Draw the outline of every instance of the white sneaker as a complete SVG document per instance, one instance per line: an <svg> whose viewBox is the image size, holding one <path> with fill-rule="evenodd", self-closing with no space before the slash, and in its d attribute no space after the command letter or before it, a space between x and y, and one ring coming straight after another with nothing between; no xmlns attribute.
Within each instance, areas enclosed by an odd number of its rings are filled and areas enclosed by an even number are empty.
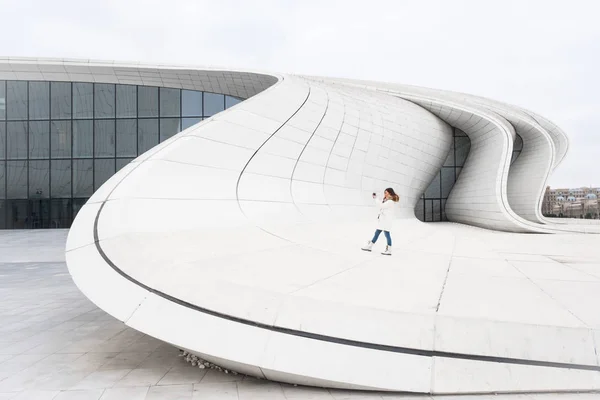
<svg viewBox="0 0 600 400"><path fill-rule="evenodd" d="M370 240L366 245L361 248L363 251L367 251L371 252L372 250L373 243Z"/></svg>
<svg viewBox="0 0 600 400"><path fill-rule="evenodd" d="M385 255L390 255L391 257L392 253L392 249L391 246L386 246L386 247L385 251L380 254Z"/></svg>

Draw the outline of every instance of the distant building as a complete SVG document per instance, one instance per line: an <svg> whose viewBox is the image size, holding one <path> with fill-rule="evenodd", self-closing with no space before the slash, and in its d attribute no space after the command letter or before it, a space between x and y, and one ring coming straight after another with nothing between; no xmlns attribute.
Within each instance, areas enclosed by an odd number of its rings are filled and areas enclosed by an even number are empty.
<svg viewBox="0 0 600 400"><path fill-rule="evenodd" d="M600 196L600 188L596 187L564 188L551 189L548 185L546 189L542 205L542 211L543 215L548 216L568 217L577 218L600 218L600 209L598 199Z"/></svg>

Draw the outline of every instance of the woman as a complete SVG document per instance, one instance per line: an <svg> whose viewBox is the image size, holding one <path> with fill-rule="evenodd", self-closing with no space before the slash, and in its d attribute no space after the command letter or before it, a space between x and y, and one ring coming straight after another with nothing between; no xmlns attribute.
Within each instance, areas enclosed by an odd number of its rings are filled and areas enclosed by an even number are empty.
<svg viewBox="0 0 600 400"><path fill-rule="evenodd" d="M378 239L382 231L383 231L387 241L387 245L385 251L381 253L384 255L391 255L392 243L390 232L393 215L396 204L399 200L399 197L392 188L386 188L382 202L379 202L376 193L373 193L373 198L380 208L378 218L378 227L372 240L368 242L366 246L362 247L362 250L367 251L371 251L373 245Z"/></svg>

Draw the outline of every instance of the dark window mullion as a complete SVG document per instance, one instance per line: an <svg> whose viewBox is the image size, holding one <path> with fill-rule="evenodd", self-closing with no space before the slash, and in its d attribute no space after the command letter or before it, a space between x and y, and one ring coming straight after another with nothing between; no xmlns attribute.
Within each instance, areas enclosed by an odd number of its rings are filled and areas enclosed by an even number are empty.
<svg viewBox="0 0 600 400"><path fill-rule="evenodd" d="M5 191L4 198L7 199L8 197L8 189L7 168L8 155L7 144L7 130L8 126L6 121L1 121L1 122L4 126L4 146L5 144L4 153L4 169Z"/></svg>
<svg viewBox="0 0 600 400"><path fill-rule="evenodd" d="M95 125L96 119L95 101L96 93L96 83L93 83L92 98L92 108L93 112L92 115L92 164L91 162L92 168L92 192L95 187L95 138L96 132L95 128L96 124Z"/></svg>
<svg viewBox="0 0 600 400"><path fill-rule="evenodd" d="M52 197L52 173L51 175L52 167L52 163L50 160L50 154L48 157L48 168L49 166L48 173L48 181L49 185L48 186L49 190L48 197L51 201ZM51 216L52 207L51 205L52 203L50 200L50 209L49 211ZM50 123L48 123L48 127L49 137L50 135ZM71 136L71 149L72 147L72 134Z"/></svg>
<svg viewBox="0 0 600 400"><path fill-rule="evenodd" d="M157 143L159 144L161 143L160 139L161 131L161 91L159 86L157 89L158 94L157 95L158 102L157 107L157 112L158 128L157 130L158 134Z"/></svg>
<svg viewBox="0 0 600 400"><path fill-rule="evenodd" d="M71 148L70 171L70 177L71 175L70 184L70 195L68 199L68 215L67 215L69 222L69 227L72 223L73 217L73 209L72 211L73 203L73 196L75 187L74 182L74 162L73 158L74 152L73 144L74 140L73 139L74 135L73 128L73 122L74 114L72 110L71 115ZM73 103L73 88L73 83L71 83L71 102ZM93 101L93 90L92 92L92 103ZM72 108L74 107L72 103ZM92 112L93 114L93 107Z"/></svg>
<svg viewBox="0 0 600 400"><path fill-rule="evenodd" d="M7 165L6 163L8 159L8 152L7 147L8 149L7 136L8 138L7 132L7 128L8 128L6 120L7 118L6 114L7 98L7 84L5 80L3 84L4 85L5 101L5 117L3 121L0 121L4 126L4 167L5 193L4 198L7 199L8 188L7 185ZM6 217L4 221L7 221Z"/></svg>
<svg viewBox="0 0 600 400"><path fill-rule="evenodd" d="M136 131L135 129L136 135L136 157L139 156L139 131L138 133L139 127L139 122L138 124L139 118L139 110L138 112L139 106L139 85L136 85L136 105L135 109L136 123Z"/></svg>
<svg viewBox="0 0 600 400"><path fill-rule="evenodd" d="M440 209L439 214L440 212L440 221L441 219L441 199L443 195L442 188L443 170L443 166L439 173L440 175L440 188L439 186L440 194ZM432 215L433 213L433 203L432 205Z"/></svg>
<svg viewBox="0 0 600 400"><path fill-rule="evenodd" d="M457 166L456 163L456 147L457 143L456 138L456 129L457 128L453 127L453 138L454 144L453 146L454 160L453 164L455 168Z"/></svg>
<svg viewBox="0 0 600 400"><path fill-rule="evenodd" d="M177 134L183 131L183 103L182 98L183 88L179 88L179 128Z"/></svg>
<svg viewBox="0 0 600 400"><path fill-rule="evenodd" d="M25 163L26 171L27 191L27 195L28 205L27 209L29 216L31 213L29 209L30 191L31 190L30 186L29 177L30 173L29 156L29 117L30 119L29 112L29 86L30 82L28 80L26 83L26 117L27 121L25 122L26 130L25 134L26 136L26 152Z"/></svg>
<svg viewBox="0 0 600 400"><path fill-rule="evenodd" d="M114 88L114 121L113 119L114 125L114 148L113 163L115 174L116 172L116 168L117 146L118 137L117 126L117 87L115 83Z"/></svg>

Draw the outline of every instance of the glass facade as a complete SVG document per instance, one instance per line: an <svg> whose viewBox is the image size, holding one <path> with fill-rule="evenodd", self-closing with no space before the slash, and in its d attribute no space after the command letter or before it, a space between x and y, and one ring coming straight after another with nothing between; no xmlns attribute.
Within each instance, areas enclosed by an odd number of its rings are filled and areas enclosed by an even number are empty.
<svg viewBox="0 0 600 400"><path fill-rule="evenodd" d="M470 148L470 139L464 132L457 128L453 128L453 141L448 156L441 169L434 178L417 204L415 208L415 214L418 219L425 222L435 222L448 220L445 213L445 204L467 158ZM518 135L516 135L512 153L511 164L515 161L522 151L523 145L523 139Z"/></svg>
<svg viewBox="0 0 600 400"><path fill-rule="evenodd" d="M0 229L68 228L79 210L87 200L107 179L133 159L169 137L241 101L233 97L206 92L144 86L111 84L31 81L0 81Z"/></svg>
<svg viewBox="0 0 600 400"><path fill-rule="evenodd" d="M417 203L415 210L415 214L417 218L423 221L428 222L447 221L445 213L445 204L452 188L458 177L467 158L470 148L470 139L466 134L457 128L453 128L453 141L448 156L441 169L435 176Z"/></svg>
<svg viewBox="0 0 600 400"><path fill-rule="evenodd" d="M240 99L215 93L160 87L77 82L0 81L0 229L68 228L79 210L96 190L117 171L136 157L179 132L240 102ZM444 165L423 194L415 209L416 216L423 221L446 221L445 203L469 153L470 141L467 135L458 129L454 129L452 146ZM511 163L520 155L523 144L522 137L516 136Z"/></svg>
<svg viewBox="0 0 600 400"><path fill-rule="evenodd" d="M523 148L523 141L521 136L517 134L515 140L513 144L513 149L511 161L511 164L515 162L515 161L521 153Z"/></svg>

